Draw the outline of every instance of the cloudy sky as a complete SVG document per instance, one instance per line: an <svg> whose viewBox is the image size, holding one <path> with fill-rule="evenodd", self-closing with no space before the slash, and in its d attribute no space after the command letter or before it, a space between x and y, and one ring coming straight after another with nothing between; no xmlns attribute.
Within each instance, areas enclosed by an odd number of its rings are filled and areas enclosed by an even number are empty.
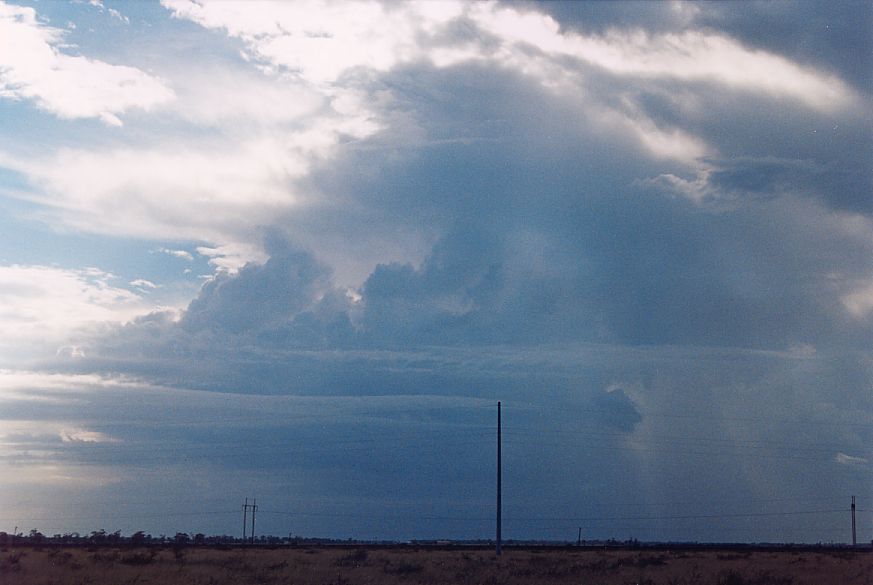
<svg viewBox="0 0 873 585"><path fill-rule="evenodd" d="M259 498L258 532L347 538L492 538L496 402L504 405L504 537L511 538L598 539L843 542L850 538L848 498L859 496L859 541L873 536L873 10L869 2L570 2L242 3L181 0L129 3L92 1L0 3L0 530L239 533L243 498Z"/></svg>

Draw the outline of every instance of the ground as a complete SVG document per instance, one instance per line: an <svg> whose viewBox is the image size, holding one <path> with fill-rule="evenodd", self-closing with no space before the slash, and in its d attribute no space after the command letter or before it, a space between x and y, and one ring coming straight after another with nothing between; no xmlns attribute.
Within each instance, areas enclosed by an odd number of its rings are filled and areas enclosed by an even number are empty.
<svg viewBox="0 0 873 585"><path fill-rule="evenodd" d="M373 548L362 547L262 548L151 548L11 547L0 550L0 581L4 585L85 585L89 584L228 585L262 584L337 585L451 584L466 585L566 585L873 585L873 550L797 550L565 549L510 548L499 558L489 549Z"/></svg>

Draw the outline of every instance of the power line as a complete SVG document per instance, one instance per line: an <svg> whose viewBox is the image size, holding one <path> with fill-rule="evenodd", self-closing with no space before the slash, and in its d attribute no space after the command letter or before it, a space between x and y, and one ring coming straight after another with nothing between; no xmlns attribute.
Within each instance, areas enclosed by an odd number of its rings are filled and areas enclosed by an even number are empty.
<svg viewBox="0 0 873 585"><path fill-rule="evenodd" d="M537 517L503 516L503 523L522 522L566 522L570 523L589 522L686 520L744 518L795 516L838 513L845 514L851 510L848 508L834 509L782 511L778 512L670 515L648 516ZM440 521L462 521L493 522L494 516L461 516L422 515L411 513L403 515L393 514L376 514L366 515L350 513L264 510L258 507L259 514L291 516L341 518L378 521L388 518L397 519ZM4 522L20 521L39 522L64 522L72 520L106 520L160 518L176 517L235 516L239 514L239 510L231 511L178 512L170 512L159 514L133 514L105 516L101 515L84 516L29 517L23 516L0 518ZM856 509L856 512L871 513L873 509Z"/></svg>
<svg viewBox="0 0 873 585"><path fill-rule="evenodd" d="M725 416L715 415L710 412L702 411L688 410L682 413L673 413L645 410L641 415L662 418L683 418L715 420L737 422L757 422L770 425L775 422L810 425L823 425L843 428L847 426L855 426L867 428L873 428L873 422L829 421L800 420L795 417L788 418L770 417L766 418L738 416ZM571 405L552 406L517 402L507 407L525 410L546 410L566 414L570 412L578 413L599 414L610 413L604 409L594 409L587 407L579 407Z"/></svg>
<svg viewBox="0 0 873 585"><path fill-rule="evenodd" d="M829 508L827 509L808 509L767 512L736 512L708 514L654 515L626 516L568 516L554 517L534 516L530 517L518 516L504 516L504 521L566 521L570 522L589 521L644 520L709 519L748 517L787 516L851 512L851 508ZM385 518L404 518L428 520L464 520L491 521L494 517L484 516L469 516L420 514L414 511L404 514L361 514L337 512L298 511L262 509L259 505L257 510L262 514L277 515L367 519L377 520ZM209 516L236 515L240 512L226 509L182 512L152 513L111 515L112 519L129 519ZM10 522L20 519L32 521L46 521L93 520L106 519L107 515L88 515L84 516L28 517L21 516L0 518L0 521ZM807 500L775 499L744 502L746 503L825 501L820 499ZM686 505L690 502L663 502L646 504L651 507L674 505ZM873 508L856 508L857 513L873 513ZM709 505L717 505L725 502L711 501Z"/></svg>
<svg viewBox="0 0 873 585"><path fill-rule="evenodd" d="M840 509L812 510L805 510L769 512L735 513L711 514L693 514L650 516L611 516L589 517L553 517L549 518L539 517L516 517L511 519L517 521L533 522L540 521L564 521L578 523L608 521L649 521L672 520L692 520L715 519L742 518L772 517L840 513L846 513L846 508Z"/></svg>
<svg viewBox="0 0 873 585"><path fill-rule="evenodd" d="M818 443L805 445L794 442L786 442L750 439L727 439L709 436L689 435L667 435L655 434L646 436L644 440L651 441L678 442L698 442L719 443L738 447L759 448L784 448L788 450L825 452L841 449L848 449L848 445L831 443L832 444ZM531 436L553 435L566 436L612 437L640 439L632 436L634 432L587 431L583 429L540 429L528 427L515 427L507 433L512 435Z"/></svg>
<svg viewBox="0 0 873 585"><path fill-rule="evenodd" d="M755 450L807 453L820 453L831 455L840 449L851 450L847 445L835 445L830 449L812 445L802 446L751 441L735 441L710 437L653 435L642 439L633 437L629 433L607 432L587 432L575 430L562 431L553 429L540 431L528 428L509 430L505 433L511 440L515 437L565 436L570 437L582 436L592 438L619 438L632 441L637 445L622 445L608 444L602 448L641 451L640 445L657 446L703 442L711 442L746 451L721 451L687 452L691 454L716 455L726 454L746 456L773 457L809 460L821 460L816 458L787 455L769 455ZM362 445L385 444L419 450L422 445L409 443L393 435L386 435L334 440L319 440L319 447L289 447L283 442L272 440L250 441L246 443L230 442L218 442L165 445L172 454L202 450L211 451L221 447L221 453L243 451L272 446L283 446L282 453L302 452L308 454L317 451L329 451L331 446L351 446L342 452L366 450L372 452L371 448ZM55 453L81 453L85 451L99 452L114 451L128 453L145 452L156 455L163 444L147 443L53 443L47 444L23 443L6 443L23 451L34 450ZM494 431L476 428L454 429L452 436L412 435L406 438L417 439L426 446L429 438L432 447L446 447L446 439L461 441L489 435ZM537 440L535 444L563 447L600 447L589 442L582 444L565 441L558 442Z"/></svg>
<svg viewBox="0 0 873 585"><path fill-rule="evenodd" d="M573 516L551 517L536 517L504 516L504 522L553 522L557 521L576 522L615 521L683 520L688 519L714 519L770 517L842 513L848 512L848 508L834 508L832 509L800 510L769 512L754 512L710 514L654 515L636 516L597 516L581 517ZM494 517L420 515L413 513L400 515L396 514L386 515L364 515L354 514L293 511L262 510L261 514L368 519L376 520L384 518L403 518L429 520L490 521Z"/></svg>

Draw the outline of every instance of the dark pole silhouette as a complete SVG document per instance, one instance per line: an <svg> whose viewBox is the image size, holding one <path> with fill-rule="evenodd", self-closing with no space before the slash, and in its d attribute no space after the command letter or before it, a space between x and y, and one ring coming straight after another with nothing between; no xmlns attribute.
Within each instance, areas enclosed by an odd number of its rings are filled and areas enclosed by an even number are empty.
<svg viewBox="0 0 873 585"><path fill-rule="evenodd" d="M257 509L256 500L257 499L253 499L253 503L251 507L252 509L252 514L251 537L251 543L254 544L255 540L255 518Z"/></svg>
<svg viewBox="0 0 873 585"><path fill-rule="evenodd" d="M502 487L501 450L501 402L498 402L497 419L497 492L496 515L496 555L501 556L501 522L502 510L501 491Z"/></svg>
<svg viewBox="0 0 873 585"><path fill-rule="evenodd" d="M851 514L852 536L852 545L855 546L857 545L856 538L856 524L855 513L856 509L855 496L851 496Z"/></svg>
<svg viewBox="0 0 873 585"><path fill-rule="evenodd" d="M246 538L247 513L248 507L248 498L246 498L245 503L243 507L243 542L245 542Z"/></svg>

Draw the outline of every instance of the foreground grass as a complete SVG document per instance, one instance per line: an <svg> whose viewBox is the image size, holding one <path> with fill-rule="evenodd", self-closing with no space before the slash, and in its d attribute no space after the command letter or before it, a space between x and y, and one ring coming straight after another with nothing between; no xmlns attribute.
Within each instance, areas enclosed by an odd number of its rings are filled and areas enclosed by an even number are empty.
<svg viewBox="0 0 873 585"><path fill-rule="evenodd" d="M346 549L314 548L259 549L155 548L126 549L100 548L11 548L0 551L0 582L4 585L128 584L193 585L295 584L304 585L388 585L399 584L518 585L539 584L610 585L642 584L649 585L873 585L873 553L842 551L733 551L549 550L509 549L499 559L486 550Z"/></svg>

